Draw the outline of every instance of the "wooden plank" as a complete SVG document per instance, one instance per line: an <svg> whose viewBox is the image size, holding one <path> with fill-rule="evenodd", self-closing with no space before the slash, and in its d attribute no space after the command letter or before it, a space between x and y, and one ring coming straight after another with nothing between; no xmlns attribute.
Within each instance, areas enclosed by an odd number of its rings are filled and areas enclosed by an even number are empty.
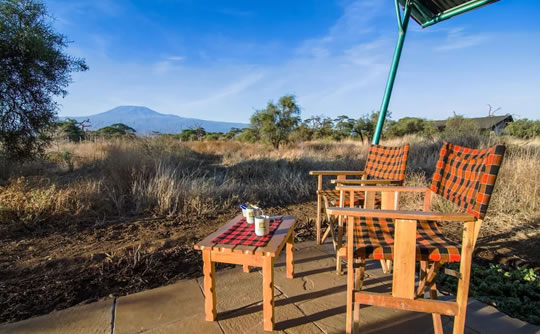
<svg viewBox="0 0 540 334"><path fill-rule="evenodd" d="M333 179L330 181L332 184L349 185L363 185L392 184L396 184L400 182L401 181L387 180L372 180L374 179L366 180L357 180L351 179L347 180L339 179L339 177L337 179Z"/></svg>
<svg viewBox="0 0 540 334"><path fill-rule="evenodd" d="M436 313L432 313L432 317L434 330L434 334L444 334L442 323L441 315ZM430 289L430 296L432 300L437 300L437 290L434 284Z"/></svg>
<svg viewBox="0 0 540 334"><path fill-rule="evenodd" d="M376 195L375 191L366 191L365 193L365 197L364 208L367 209L374 209L375 207L375 199ZM351 210L354 210L354 208L351 208Z"/></svg>
<svg viewBox="0 0 540 334"><path fill-rule="evenodd" d="M261 254L270 255L274 257L277 256L286 243L287 239L293 231L296 222L296 218L291 216L282 217L283 220L278 228L274 233L272 237L265 247L258 247L255 251L256 254ZM272 218L277 218L276 216Z"/></svg>
<svg viewBox="0 0 540 334"><path fill-rule="evenodd" d="M424 197L424 210L425 212L429 212L430 210L432 198L432 193L429 189L429 191L426 191Z"/></svg>
<svg viewBox="0 0 540 334"><path fill-rule="evenodd" d="M363 171L311 171L310 170L309 175L326 175L326 176L331 175L335 175L335 176L339 175L343 175L354 176L352 175L360 176L365 174L365 172Z"/></svg>
<svg viewBox="0 0 540 334"><path fill-rule="evenodd" d="M211 241L213 240L228 229L237 222L243 217L242 214L240 214L224 225L222 226L217 230L195 245L194 248L198 250L203 250L207 248L211 249L216 244Z"/></svg>
<svg viewBox="0 0 540 334"><path fill-rule="evenodd" d="M474 250L476 243L478 239L479 233L483 222L484 221L480 219L476 221L474 225L474 230L473 241L472 246Z"/></svg>
<svg viewBox="0 0 540 334"><path fill-rule="evenodd" d="M477 219L473 215L465 213L450 213L430 212L418 211L396 210L380 210L372 209L350 208L340 208L332 207L327 209L328 212L333 215L341 215L359 217L370 217L387 218L409 220L431 220L442 221L465 222L475 221Z"/></svg>
<svg viewBox="0 0 540 334"><path fill-rule="evenodd" d="M263 322L265 331L272 331L274 328L274 267L274 257L270 256L264 256L263 259Z"/></svg>
<svg viewBox="0 0 540 334"><path fill-rule="evenodd" d="M216 244L211 248L215 251L216 250L220 252L227 253L232 253L235 248L240 245L228 244Z"/></svg>
<svg viewBox="0 0 540 334"><path fill-rule="evenodd" d="M239 245L238 245L233 249L233 253L238 253L250 255L248 254L254 254L256 249L257 249L257 246Z"/></svg>
<svg viewBox="0 0 540 334"><path fill-rule="evenodd" d="M365 292L357 292L355 295L355 302L367 305L374 305L396 309L439 314L451 316L455 316L458 312L458 306L456 302L420 299L414 300L403 298L393 297L389 295Z"/></svg>
<svg viewBox="0 0 540 334"><path fill-rule="evenodd" d="M286 248L286 277L292 279L294 278L294 233L295 232L291 233L287 241Z"/></svg>
<svg viewBox="0 0 540 334"><path fill-rule="evenodd" d="M217 313L216 308L216 299L215 276L215 264L212 260L211 255L211 251L207 249L203 251L203 265L204 283L205 305L205 319L208 321L215 321Z"/></svg>
<svg viewBox="0 0 540 334"><path fill-rule="evenodd" d="M354 284L355 282L354 272L354 268L353 264L354 260L351 255L347 262L347 279L346 312L346 333L353 333L353 310L354 304L359 302L354 298L355 290ZM354 254L354 218L348 216L347 229L347 254Z"/></svg>
<svg viewBox="0 0 540 334"><path fill-rule="evenodd" d="M321 234L322 206L322 197L320 193L322 189L322 183L323 179L322 175L318 175L318 179L317 198L317 207L316 228L316 241L319 246L323 241L321 241ZM325 207L328 207L327 203Z"/></svg>
<svg viewBox="0 0 540 334"><path fill-rule="evenodd" d="M354 191L358 192L365 191L371 191L380 192L384 191L401 192L425 192L430 190L425 187L415 187L393 186L345 186L337 185L335 190Z"/></svg>
<svg viewBox="0 0 540 334"><path fill-rule="evenodd" d="M386 210L397 210L397 200L396 196L400 193L396 192L392 192L384 191L385 192L381 192L381 209Z"/></svg>
<svg viewBox="0 0 540 334"><path fill-rule="evenodd" d="M395 222L394 245L394 266L393 277L392 296L413 300L415 296L415 273L416 251L416 232L417 220L403 220L397 219Z"/></svg>
<svg viewBox="0 0 540 334"><path fill-rule="evenodd" d="M469 222L465 224L463 232L460 271L461 277L458 282L456 301L460 310L454 320L454 324L453 333L463 333L465 325L466 314L471 273L472 255L474 248L475 222Z"/></svg>
<svg viewBox="0 0 540 334"><path fill-rule="evenodd" d="M248 255L237 253L227 253L219 252L212 250L212 258L214 262L231 263L229 264L246 265L256 267L262 267L262 254L254 254Z"/></svg>

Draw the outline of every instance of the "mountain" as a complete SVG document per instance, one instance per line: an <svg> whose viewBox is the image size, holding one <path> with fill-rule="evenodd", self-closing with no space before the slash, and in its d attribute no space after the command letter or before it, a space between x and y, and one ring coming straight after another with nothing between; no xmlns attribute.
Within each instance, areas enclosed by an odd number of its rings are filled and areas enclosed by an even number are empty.
<svg viewBox="0 0 540 334"><path fill-rule="evenodd" d="M185 129L193 128L201 126L208 132L228 132L232 127L241 128L246 128L248 124L204 120L192 118L187 118L169 114L162 114L143 106L120 106L105 112L89 116L63 117L82 121L88 119L90 120L90 130L96 130L115 123L122 123L135 129L138 135L150 134L154 131L162 133L178 133Z"/></svg>

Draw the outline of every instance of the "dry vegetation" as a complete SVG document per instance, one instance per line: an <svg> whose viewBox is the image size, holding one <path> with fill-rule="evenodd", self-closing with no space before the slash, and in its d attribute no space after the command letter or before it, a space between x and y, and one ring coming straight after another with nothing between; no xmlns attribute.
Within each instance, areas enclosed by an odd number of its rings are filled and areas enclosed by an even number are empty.
<svg viewBox="0 0 540 334"><path fill-rule="evenodd" d="M48 159L23 165L11 165L4 162L1 173L4 180L0 195L2 224L26 224L29 229L36 224L46 224L51 221L66 220L75 224L80 220L101 220L134 215L172 216L181 215L206 216L225 211L244 201L257 202L264 206L282 205L305 202L313 198L315 183L307 174L310 169L362 169L369 145L356 142L311 142L294 145L275 150L263 145L224 141L184 143L166 138L148 138L133 140L123 140L57 144L48 154ZM511 141L491 205L487 223L492 231L503 232L527 226L536 227L540 213L540 143ZM428 185L441 141L426 142L410 137L405 139L390 141L385 144L397 145L404 141L412 142L407 177L409 184ZM445 210L443 203L437 202L439 210ZM489 146L486 141L475 146ZM409 200L406 206L415 206Z"/></svg>
<svg viewBox="0 0 540 334"><path fill-rule="evenodd" d="M164 137L138 139L55 144L50 150L46 159L20 165L0 161L0 278L0 290L11 292L0 299L0 321L12 321L113 294L124 294L172 282L177 279L199 274L199 255L192 250L193 243L236 214L237 205L245 201L255 202L275 213L292 214L300 218L300 239L313 238L315 180L307 174L310 169L363 169L369 145L353 141L337 142L309 142L289 145L276 150L264 145L240 143L235 141L182 142ZM540 264L540 246L538 228L540 221L540 142L528 142L511 140L486 221L482 229L477 258L493 260L518 256L531 263ZM427 185L442 142L408 138L385 142L394 146L406 141L411 143L407 180L410 185ZM494 143L491 139L468 138L459 143L483 148ZM422 207L419 197L403 198L403 207ZM433 209L445 211L454 209L436 199ZM449 227L448 232L458 239L459 233Z"/></svg>

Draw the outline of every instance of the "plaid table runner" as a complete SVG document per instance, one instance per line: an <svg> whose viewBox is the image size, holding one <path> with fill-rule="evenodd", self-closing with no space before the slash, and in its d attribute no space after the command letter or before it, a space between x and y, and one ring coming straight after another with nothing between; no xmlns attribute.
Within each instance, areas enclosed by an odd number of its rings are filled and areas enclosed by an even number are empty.
<svg viewBox="0 0 540 334"><path fill-rule="evenodd" d="M282 218L270 219L270 227L269 232L267 235L260 237L255 234L255 224L248 224L245 217L242 217L241 219L227 230L211 241L214 243L227 244L242 245L264 247L272 237L274 233L282 222Z"/></svg>

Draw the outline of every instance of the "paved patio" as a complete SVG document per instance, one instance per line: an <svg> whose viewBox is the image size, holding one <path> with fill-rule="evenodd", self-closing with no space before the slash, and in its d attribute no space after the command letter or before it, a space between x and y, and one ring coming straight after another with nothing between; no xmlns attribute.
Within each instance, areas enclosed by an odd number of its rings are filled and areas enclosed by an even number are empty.
<svg viewBox="0 0 540 334"><path fill-rule="evenodd" d="M204 317L204 299L202 291L202 279L183 281L167 286L115 299L109 299L56 312L16 323L0 326L0 333L113 333L117 334L132 333L262 333L262 275L258 269L248 274L242 272L242 268L237 268L218 272L216 276L218 322L205 322ZM284 333L344 333L345 311L346 277L336 275L333 253L330 245L318 247L311 243L295 244L295 278L291 280L285 278L284 253L276 263L275 273L276 315L276 331ZM431 333L431 315L371 307L364 307L362 311L362 333ZM465 333L540 333L540 328L505 315L494 308L470 299ZM372 261L368 266L365 288L372 291L390 291L391 277L383 274L377 262ZM451 333L452 319L443 317L445 332Z"/></svg>

